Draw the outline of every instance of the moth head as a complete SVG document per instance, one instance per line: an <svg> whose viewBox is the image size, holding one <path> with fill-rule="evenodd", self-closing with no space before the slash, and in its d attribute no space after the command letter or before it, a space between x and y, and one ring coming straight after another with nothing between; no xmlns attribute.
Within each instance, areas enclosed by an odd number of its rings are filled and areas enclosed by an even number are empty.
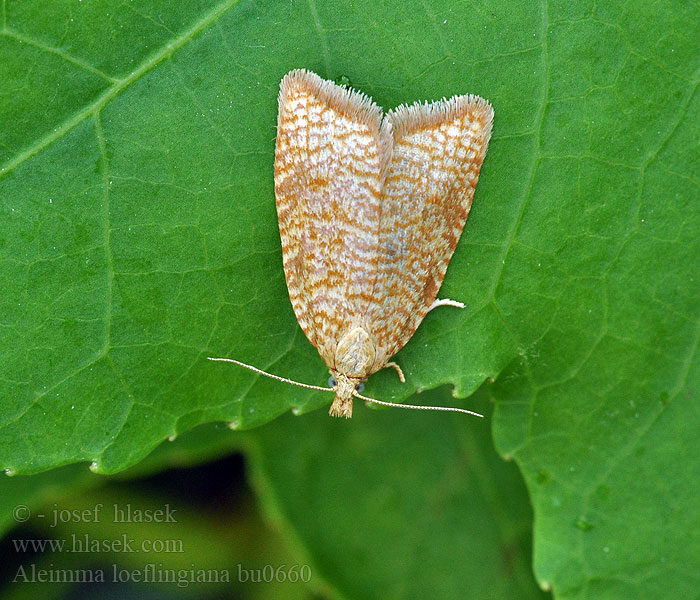
<svg viewBox="0 0 700 600"><path fill-rule="evenodd" d="M358 387L363 386L363 382L373 371L376 353L376 348L367 331L363 328L358 326L351 329L340 339L336 347L334 362L334 366L331 370L331 380L330 384L335 393L335 398L328 414L334 416L342 416L348 418L352 417L352 397L362 390Z"/></svg>
<svg viewBox="0 0 700 600"><path fill-rule="evenodd" d="M360 380L335 371L331 371L330 384L336 395L328 413L332 416L350 418L352 417L353 401L353 397L364 388L364 383Z"/></svg>

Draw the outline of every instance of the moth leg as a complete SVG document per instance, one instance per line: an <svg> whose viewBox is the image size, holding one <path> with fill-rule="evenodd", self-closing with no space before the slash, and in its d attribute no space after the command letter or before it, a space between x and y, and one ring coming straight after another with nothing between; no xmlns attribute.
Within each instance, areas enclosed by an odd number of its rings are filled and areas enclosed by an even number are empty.
<svg viewBox="0 0 700 600"><path fill-rule="evenodd" d="M405 377L400 367L397 363L393 362L388 362L384 367L384 368L388 368L389 367L393 368L397 371L399 378L402 383L405 383Z"/></svg>
<svg viewBox="0 0 700 600"><path fill-rule="evenodd" d="M463 309L466 306L461 302L448 299L436 299L431 305L428 309L428 313L439 306L451 306Z"/></svg>

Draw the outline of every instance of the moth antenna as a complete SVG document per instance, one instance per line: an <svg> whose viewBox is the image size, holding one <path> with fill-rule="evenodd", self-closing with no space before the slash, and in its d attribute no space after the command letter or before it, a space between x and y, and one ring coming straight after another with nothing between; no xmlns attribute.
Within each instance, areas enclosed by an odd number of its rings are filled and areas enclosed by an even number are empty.
<svg viewBox="0 0 700 600"><path fill-rule="evenodd" d="M230 362L253 371L257 373L279 381L300 387L310 389L335 393L333 389L324 387L307 384L299 382L272 374L245 363L239 361L234 359L226 358L221 358L207 357L208 360L222 362Z"/></svg>
<svg viewBox="0 0 700 600"><path fill-rule="evenodd" d="M378 400L363 396L356 392L353 392L353 396L371 403L397 408L413 409L420 410L431 410L463 413L483 418L482 414L465 409L453 407L414 405L402 404Z"/></svg>
<svg viewBox="0 0 700 600"><path fill-rule="evenodd" d="M206 357L211 361L232 363L273 379L279 381L300 387L309 389L335 393L334 389L302 383L286 378L269 373L253 366L234 359L224 358ZM368 402L389 407L422 410L431 410L464 413L483 418L483 415L469 410L453 407L430 406L420 405L411 405L395 403L373 399L362 395L353 391L353 396Z"/></svg>

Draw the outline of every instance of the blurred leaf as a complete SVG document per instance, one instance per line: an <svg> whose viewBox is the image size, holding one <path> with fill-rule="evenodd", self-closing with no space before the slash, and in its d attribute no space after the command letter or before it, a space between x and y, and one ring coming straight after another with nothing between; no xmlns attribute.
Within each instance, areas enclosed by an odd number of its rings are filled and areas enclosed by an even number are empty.
<svg viewBox="0 0 700 600"><path fill-rule="evenodd" d="M360 410L352 421L330 420L320 412L297 419L287 416L249 434L256 442L254 481L274 518L292 526L295 535L310 554L320 574L345 598L450 598L531 599L548 597L537 589L530 570L530 505L516 465L504 463L493 450L488 422L472 420L466 428L463 416L392 410ZM427 404L445 403L449 396L443 389L422 394L419 399ZM488 411L484 394L478 408Z"/></svg>
<svg viewBox="0 0 700 600"><path fill-rule="evenodd" d="M302 567L277 529L269 527L261 518L249 488L241 485L240 476L229 468L232 461L224 459L200 468L195 465L241 447L244 440L239 435L217 424L195 428L173 442L165 442L137 466L112 476L97 475L77 464L34 475L0 479L2 529L20 525L7 536L0 574L0 597L11 599L31 598L33 585L22 585L38 569L60 578L60 572L103 573L104 584L79 586L81 580L51 585L51 598L160 597L166 589L168 598L208 598L231 597L264 600L281 597L302 600L313 597L311 589L324 589L310 565L305 567L304 578L295 581L283 580L283 575L298 576ZM181 578L180 585L148 580L149 576ZM24 549L14 543L47 543L44 552L32 551L31 545ZM87 544L99 544L99 550L86 552ZM202 569L208 572L204 582L197 580ZM139 515L151 513L152 520L141 520ZM162 476L148 478L162 469Z"/></svg>

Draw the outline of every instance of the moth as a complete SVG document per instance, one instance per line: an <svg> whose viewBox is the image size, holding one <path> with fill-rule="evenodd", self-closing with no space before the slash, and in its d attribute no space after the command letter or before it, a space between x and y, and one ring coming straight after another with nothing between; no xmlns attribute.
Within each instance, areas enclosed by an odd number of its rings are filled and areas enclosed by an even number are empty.
<svg viewBox="0 0 700 600"><path fill-rule="evenodd" d="M360 386L374 373L386 367L395 367L402 382L404 377L399 365L389 360L408 342L428 312L442 304L463 307L461 303L436 297L464 227L471 205L491 133L494 110L486 100L474 95L456 96L436 102L402 105L385 113L368 96L301 69L291 71L281 80L274 168L275 193L285 277L291 302L301 328L330 370L332 388L299 384L231 359L211 359L232 362L283 381L336 393L329 415L351 418L354 397L390 406L452 410L477 414L463 409L401 405L360 396Z"/></svg>

